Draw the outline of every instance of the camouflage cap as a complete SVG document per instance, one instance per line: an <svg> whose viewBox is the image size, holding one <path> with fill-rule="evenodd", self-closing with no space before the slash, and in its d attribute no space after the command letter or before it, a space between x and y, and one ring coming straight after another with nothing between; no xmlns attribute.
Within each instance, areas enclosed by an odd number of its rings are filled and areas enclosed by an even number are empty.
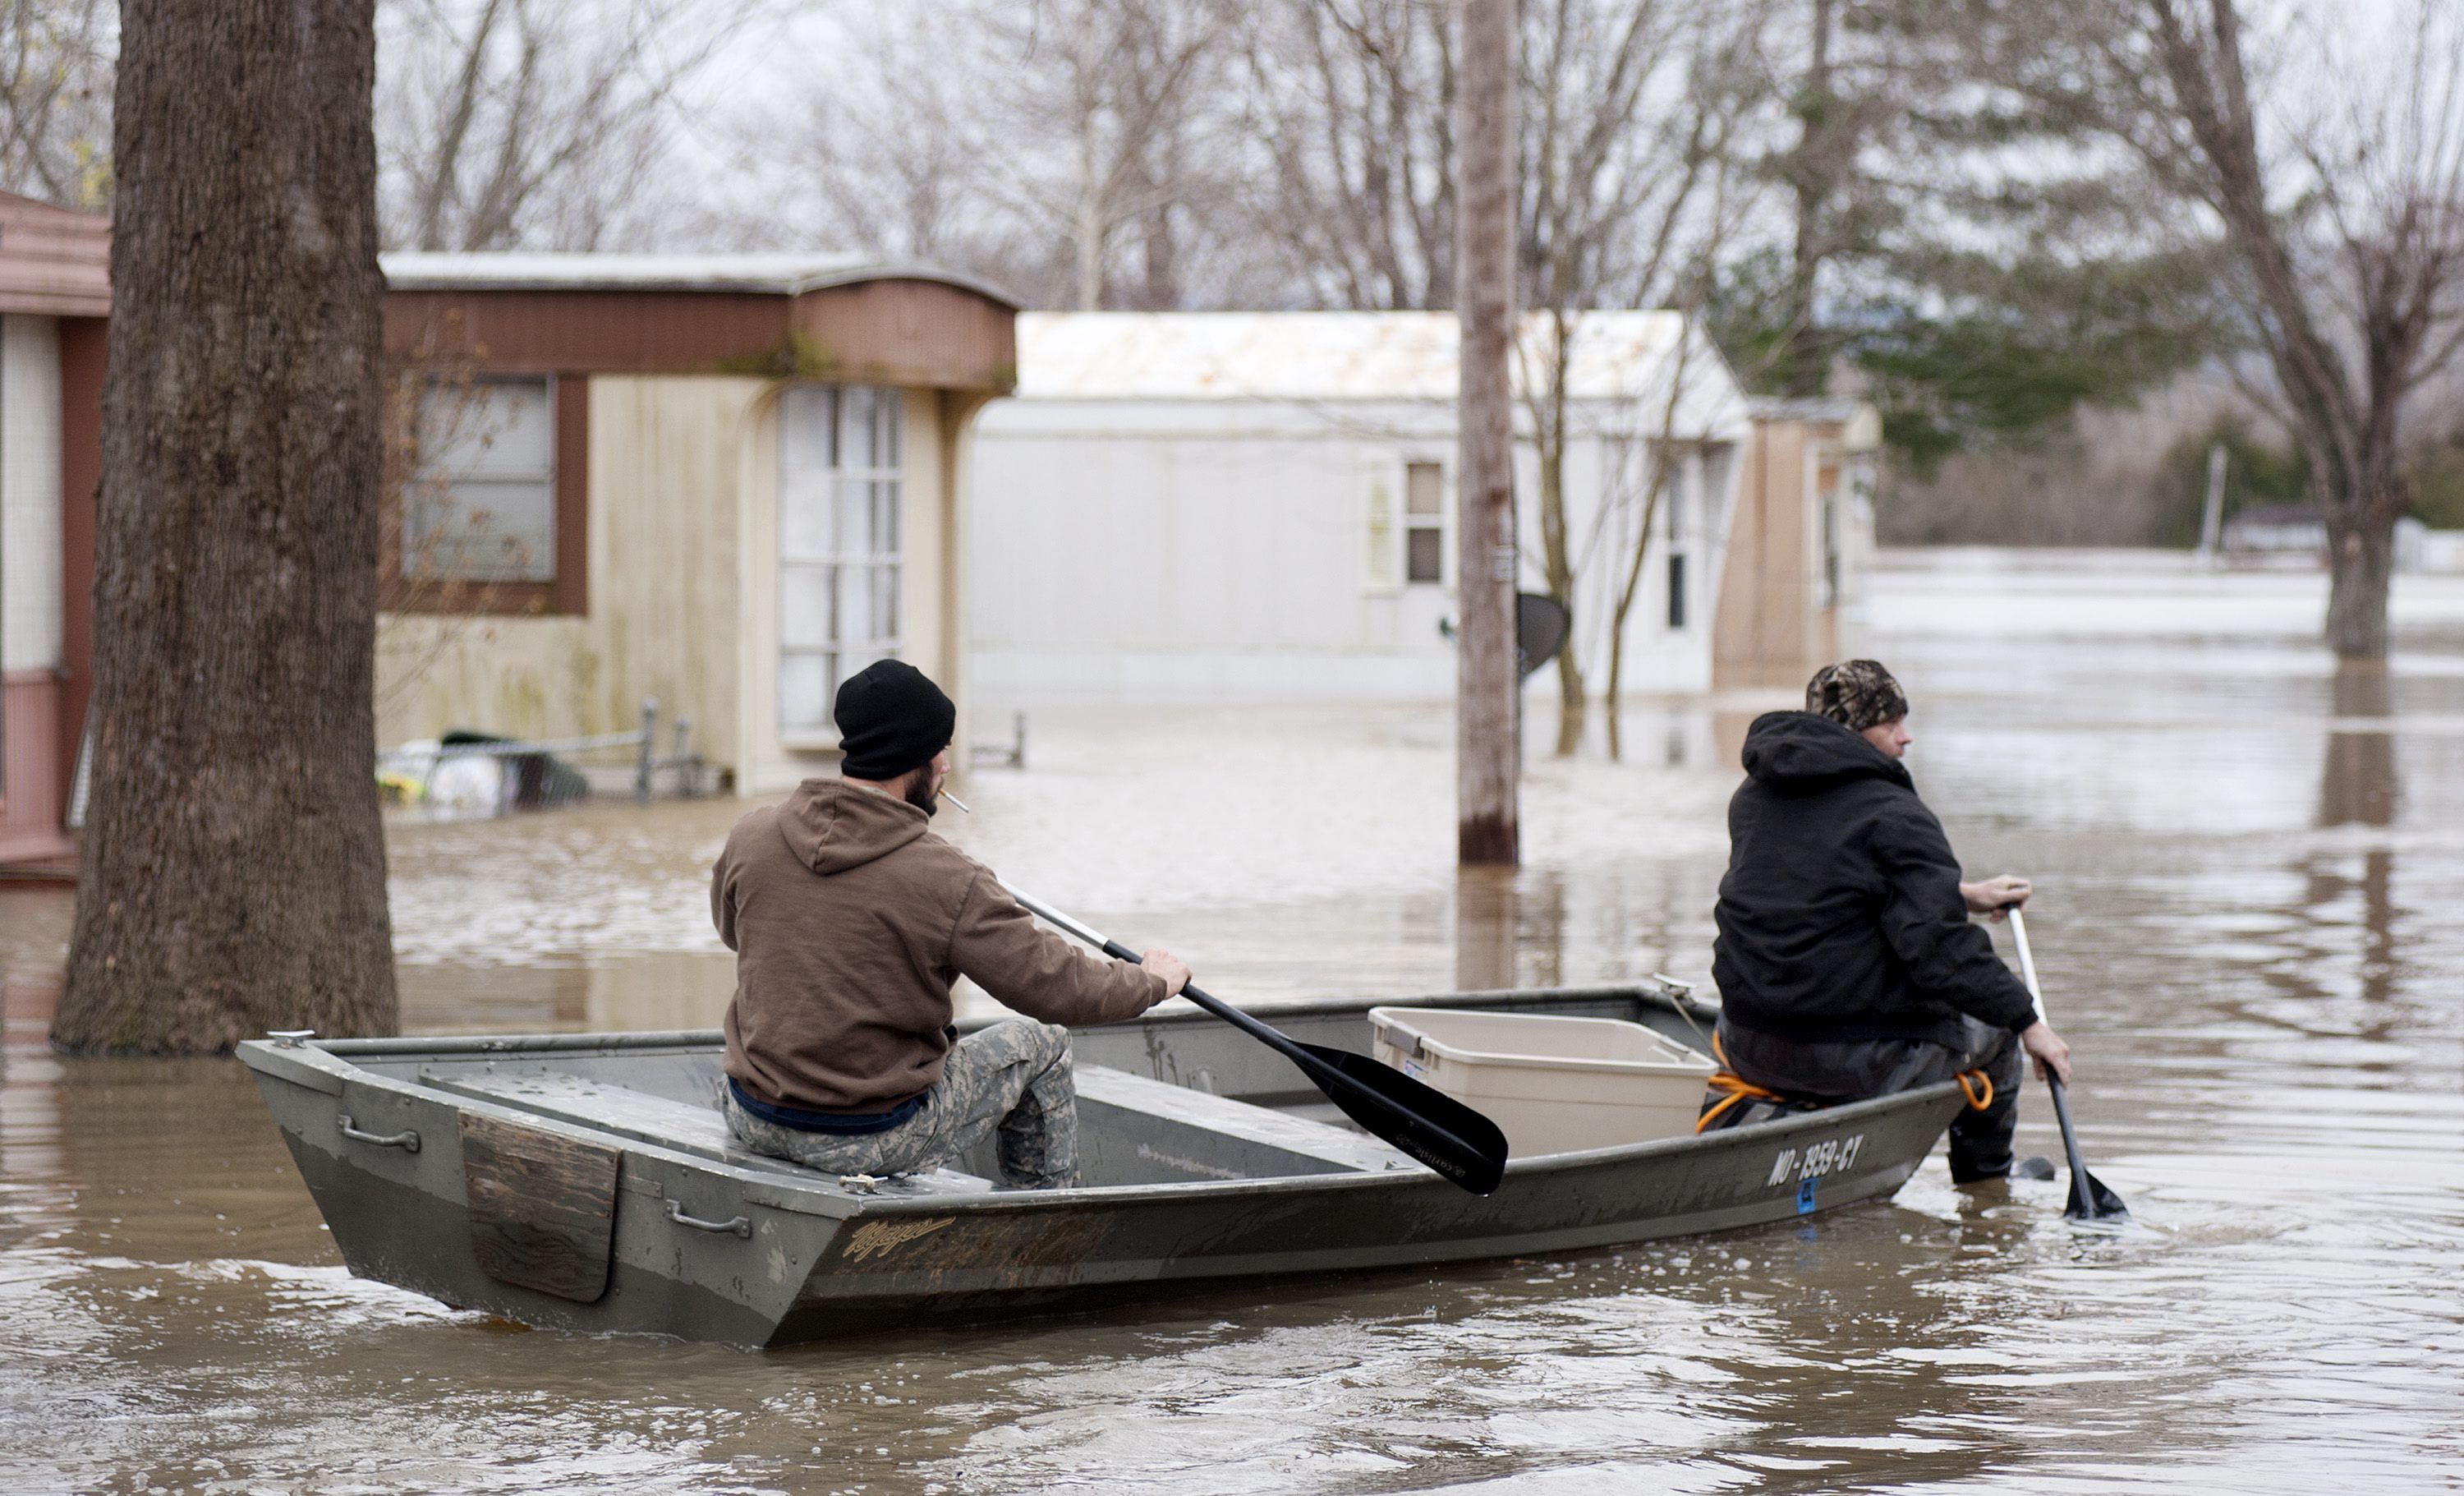
<svg viewBox="0 0 2464 1496"><path fill-rule="evenodd" d="M1898 683L1881 664L1861 658L1828 665L1816 671L1806 689L1806 710L1859 731L1905 716L1908 711L1907 701Z"/></svg>

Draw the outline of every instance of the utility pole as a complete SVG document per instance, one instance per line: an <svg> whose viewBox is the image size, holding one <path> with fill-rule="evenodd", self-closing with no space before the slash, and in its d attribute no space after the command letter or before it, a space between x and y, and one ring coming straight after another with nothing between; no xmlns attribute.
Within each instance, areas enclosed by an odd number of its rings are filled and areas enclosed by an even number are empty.
<svg viewBox="0 0 2464 1496"><path fill-rule="evenodd" d="M1515 866L1519 860L1519 709L1515 646L1515 548L1509 357L1513 327L1514 73L1517 0L1467 0L1463 9L1458 119L1458 235L1455 298L1460 329L1458 500L1459 506L1458 797L1459 862L1466 866Z"/></svg>

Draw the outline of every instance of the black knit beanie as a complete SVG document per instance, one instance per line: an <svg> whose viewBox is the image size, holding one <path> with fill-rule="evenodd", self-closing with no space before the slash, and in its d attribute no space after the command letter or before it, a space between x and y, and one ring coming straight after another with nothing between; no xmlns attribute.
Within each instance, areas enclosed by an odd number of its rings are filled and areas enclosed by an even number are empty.
<svg viewBox="0 0 2464 1496"><path fill-rule="evenodd" d="M924 764L953 740L956 714L954 702L915 667L899 660L885 658L867 667L838 686L833 715L841 735L843 776L871 781L887 781Z"/></svg>
<svg viewBox="0 0 2464 1496"><path fill-rule="evenodd" d="M1905 716L1909 708L1900 685L1880 663L1860 658L1825 666L1815 674L1807 689L1806 710L1859 731Z"/></svg>

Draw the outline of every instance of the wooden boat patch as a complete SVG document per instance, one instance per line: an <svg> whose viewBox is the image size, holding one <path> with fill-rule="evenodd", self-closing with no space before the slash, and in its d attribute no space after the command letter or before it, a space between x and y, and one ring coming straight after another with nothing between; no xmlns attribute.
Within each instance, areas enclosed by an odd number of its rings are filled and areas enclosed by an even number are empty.
<svg viewBox="0 0 2464 1496"><path fill-rule="evenodd" d="M473 1251L481 1269L496 1280L581 1303L594 1303L605 1293L610 1272L613 1208L622 1150L465 1111L459 1113L467 1204Z"/></svg>

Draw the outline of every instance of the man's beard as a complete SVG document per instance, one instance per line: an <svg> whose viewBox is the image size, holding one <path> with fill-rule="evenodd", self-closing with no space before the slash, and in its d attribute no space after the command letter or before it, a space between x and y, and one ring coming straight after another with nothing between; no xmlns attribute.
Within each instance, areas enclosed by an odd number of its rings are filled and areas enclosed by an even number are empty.
<svg viewBox="0 0 2464 1496"><path fill-rule="evenodd" d="M939 797L929 767L913 774L901 795L905 802L920 809L930 818L935 814Z"/></svg>

